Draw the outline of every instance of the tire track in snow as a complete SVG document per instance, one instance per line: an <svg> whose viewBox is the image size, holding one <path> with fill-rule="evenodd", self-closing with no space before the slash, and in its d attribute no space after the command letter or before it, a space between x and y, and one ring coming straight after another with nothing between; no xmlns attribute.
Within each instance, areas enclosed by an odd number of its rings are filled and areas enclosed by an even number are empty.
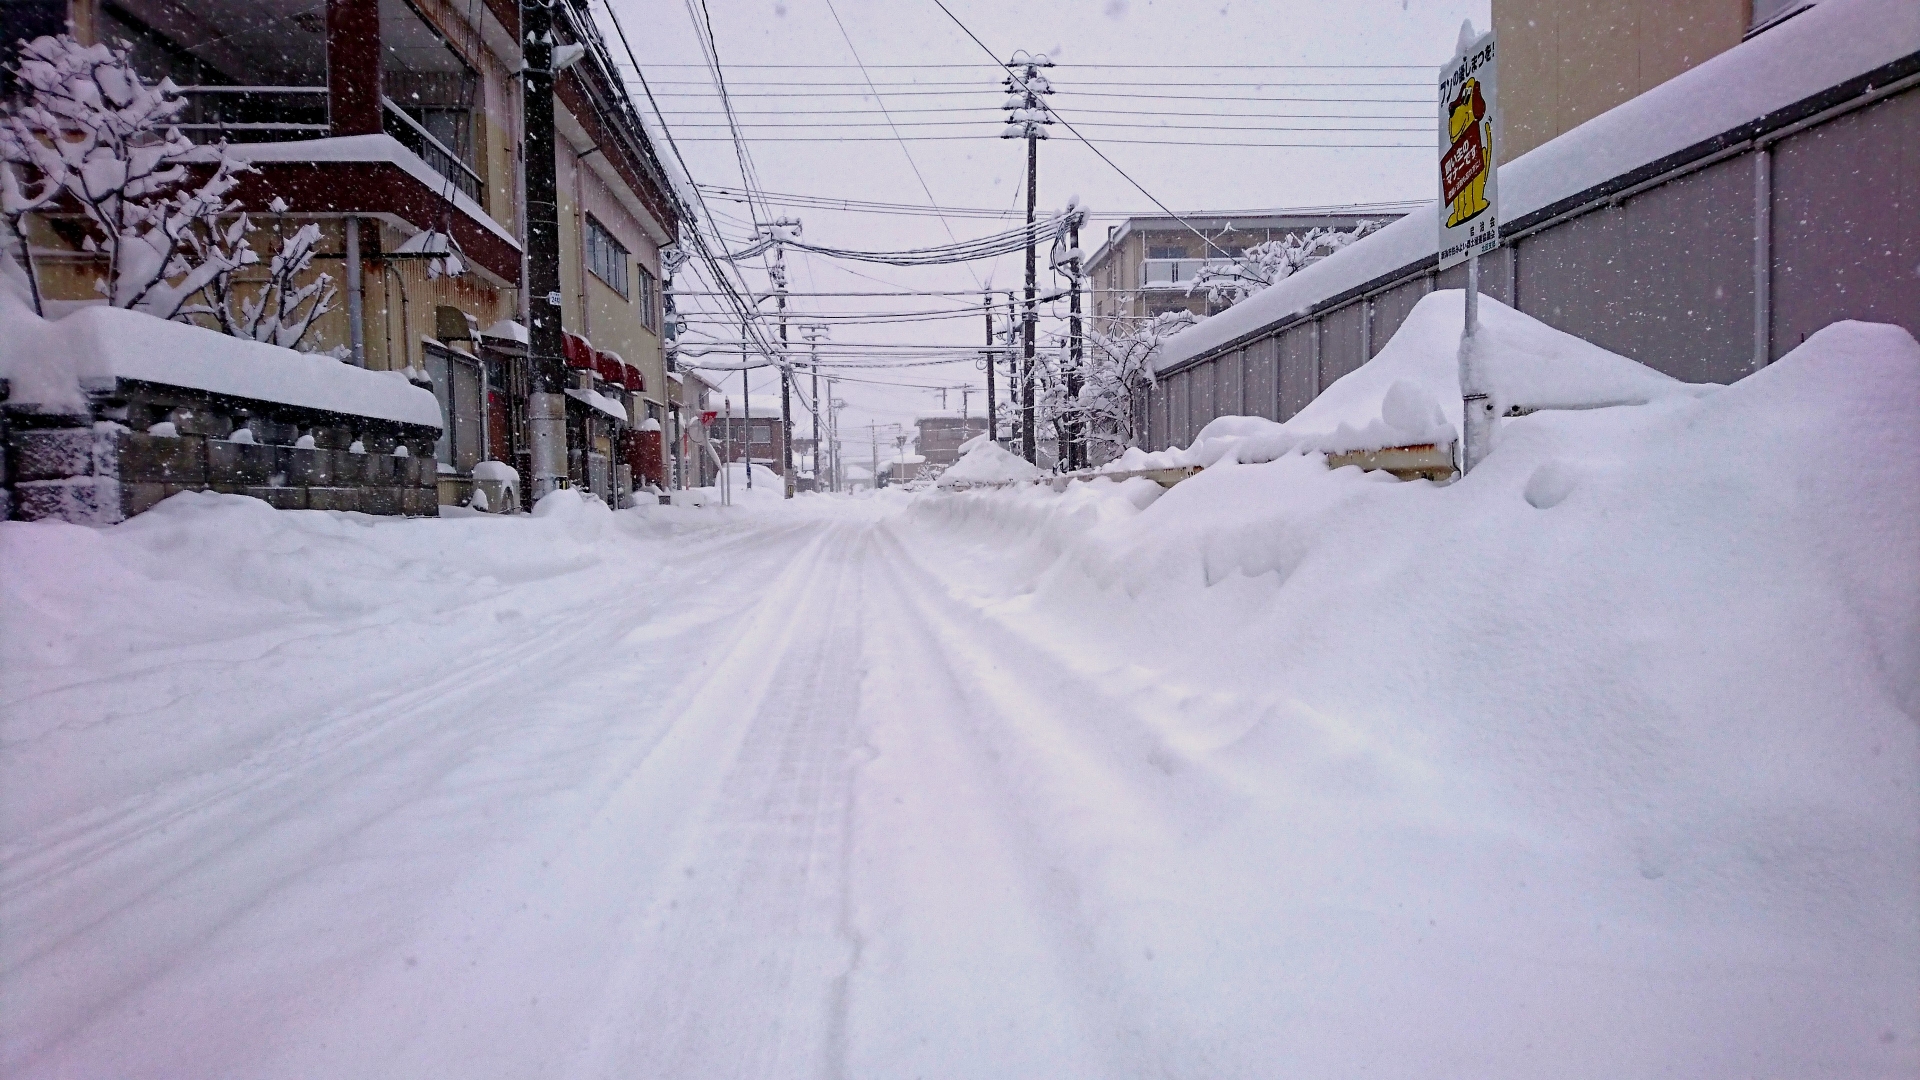
<svg viewBox="0 0 1920 1080"><path fill-rule="evenodd" d="M56 840L8 859L4 907L9 925L44 928L30 939L11 934L3 977L13 1002L3 1056L12 1068L58 1061L52 1049L90 1025L97 1031L184 969L196 968L211 942L251 919L284 907L371 833L411 814L451 777L486 755L491 738L528 740L515 711L497 709L498 695L527 679L528 665L555 678L591 670L609 642L652 614L652 607L587 609L557 632L537 623L422 685L396 692L383 685L246 753L231 765L131 798L108 817L60 829ZM786 529L762 538L756 561L778 561L805 530ZM353 624L333 635L352 647L366 626ZM218 1028L218 1017L202 1017L188 1029ZM100 1043L95 1037L93 1050L124 1054ZM129 951L119 942L150 943Z"/></svg>

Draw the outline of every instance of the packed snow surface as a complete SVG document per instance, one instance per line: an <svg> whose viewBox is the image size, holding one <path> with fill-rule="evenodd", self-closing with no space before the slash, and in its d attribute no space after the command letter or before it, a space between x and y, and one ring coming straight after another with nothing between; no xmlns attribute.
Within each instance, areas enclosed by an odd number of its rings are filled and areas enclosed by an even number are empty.
<svg viewBox="0 0 1920 1080"><path fill-rule="evenodd" d="M10 1077L1443 1077L1909 1077L1920 1073L1920 367L1920 348L1900 329L1841 323L1759 374L1707 396L1504 420L1492 456L1458 484L1399 483L1304 455L1213 467L1167 491L1145 480L612 511L565 491L518 517L411 520L272 510L239 496L181 495L119 527L0 523L0 1072Z"/></svg>

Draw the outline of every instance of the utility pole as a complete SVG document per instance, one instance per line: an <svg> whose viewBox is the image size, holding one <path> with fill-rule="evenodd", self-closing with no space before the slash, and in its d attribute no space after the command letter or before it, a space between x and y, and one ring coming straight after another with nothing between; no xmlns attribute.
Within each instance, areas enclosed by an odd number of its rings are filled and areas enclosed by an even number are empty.
<svg viewBox="0 0 1920 1080"><path fill-rule="evenodd" d="M1066 376L1066 392L1071 418L1068 422L1069 439L1067 469L1071 470L1088 466L1085 435L1085 416L1077 411L1078 395L1083 387L1082 370L1081 269L1078 235L1084 210L1076 205L1069 209L1068 219L1070 260L1069 355Z"/></svg>
<svg viewBox="0 0 1920 1080"><path fill-rule="evenodd" d="M802 325L803 335L810 345L811 395L812 407L810 428L812 433L813 449L812 468L816 492L821 488L822 471L820 458L822 445L820 381L817 352L818 343L827 333L827 325L814 323Z"/></svg>
<svg viewBox="0 0 1920 1080"><path fill-rule="evenodd" d="M783 484L783 498L792 499L795 494L792 453L791 393L792 371L788 358L787 278L784 262L784 229L790 227L798 234L800 227L799 220L783 218L773 223L772 229L774 264L769 271L777 292L780 350L779 364L781 392L781 465Z"/></svg>
<svg viewBox="0 0 1920 1080"><path fill-rule="evenodd" d="M1011 109L1002 138L1024 137L1027 144L1026 224L1028 232L1025 256L1025 307L1023 327L1023 369L1020 382L1020 403L1022 456L1030 463L1036 463L1034 400L1035 332L1037 313L1035 218L1037 189L1037 142L1049 136L1045 128L1053 121L1041 98L1053 91L1038 69L1054 65L1045 54L1027 54L1021 50L1010 60L1008 68L1024 68L1024 75L1010 75L1004 82L1011 94L1003 106Z"/></svg>
<svg viewBox="0 0 1920 1080"><path fill-rule="evenodd" d="M552 24L554 0L523 0L521 21L524 70L522 74L523 146L527 232L526 287L530 298L529 387L527 417L531 456L531 492L535 501L567 484L567 459L565 409L565 368L559 245Z"/></svg>
<svg viewBox="0 0 1920 1080"><path fill-rule="evenodd" d="M989 442L998 442L997 413L997 405L995 397L995 337L992 310L991 292L983 293L983 313L985 318L987 351L985 357L986 390Z"/></svg>
<svg viewBox="0 0 1920 1080"><path fill-rule="evenodd" d="M1021 424L1018 406L1019 360L1015 346L1019 338L1021 330L1017 312L1017 300L1015 292L1008 290L1008 317L1005 341L1008 370L1009 409L1013 417L1009 441L1017 440Z"/></svg>
<svg viewBox="0 0 1920 1080"><path fill-rule="evenodd" d="M750 491L753 485L751 468L752 462L751 451L752 439L749 371L744 361L746 355L743 341L743 362L741 371L743 402L743 459L745 463L746 486Z"/></svg>

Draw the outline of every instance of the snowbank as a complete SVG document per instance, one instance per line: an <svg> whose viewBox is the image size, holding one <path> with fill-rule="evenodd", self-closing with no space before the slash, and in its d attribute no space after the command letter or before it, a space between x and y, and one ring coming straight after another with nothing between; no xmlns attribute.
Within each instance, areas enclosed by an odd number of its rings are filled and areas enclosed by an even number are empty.
<svg viewBox="0 0 1920 1080"><path fill-rule="evenodd" d="M1898 327L1841 322L1758 374L1709 395L1658 394L1645 406L1508 419L1487 462L1454 486L1399 483L1298 457L1211 469L1149 501L1109 483L959 494L917 501L925 566L1034 648L1070 640L1066 663L1140 712L1022 736L1010 728L993 748L1025 792L1053 773L1036 743L1128 747L1083 770L1103 794L1027 811L1056 831L1048 850L1102 853L1056 865L1093 933L1088 949L1157 984L1156 1024L1258 1033L1298 1075L1895 1076L1920 1071L1920 502L1920 347ZM1101 822L1136 802L1192 809L1168 864L1130 862ZM1211 1041L1208 1062L1218 1075L1271 1074L1273 1066ZM1235 793L1232 809L1203 798L1217 784ZM1212 881L1206 898L1175 886Z"/></svg>
<svg viewBox="0 0 1920 1080"><path fill-rule="evenodd" d="M751 488L748 484L748 465L741 462L730 462L725 464L726 481L731 485L729 494L732 504L739 505L758 502L784 501L784 483L781 477L769 468L758 464L751 465ZM708 504L717 503L717 494Z"/></svg>
<svg viewBox="0 0 1920 1080"><path fill-rule="evenodd" d="M1457 364L1465 293L1447 289L1424 297L1377 356L1334 383L1285 424L1244 416L1218 417L1205 426L1188 447L1147 454L1134 448L1104 468L1111 471L1191 465L1209 466L1224 459L1243 462L1268 461L1288 453L1337 452L1456 441L1463 411ZM1590 409L1706 395L1720 387L1682 382L1551 327L1484 295L1475 355L1486 375L1500 413L1546 409Z"/></svg>
<svg viewBox="0 0 1920 1080"><path fill-rule="evenodd" d="M1920 7L1909 0L1824 0L1811 9L1699 65L1507 163L1498 170L1502 220L1508 223L1804 100L1824 90L1920 52ZM1170 338L1154 364L1163 371L1240 337L1307 310L1315 304L1434 256L1437 249L1436 203L1430 203L1247 300Z"/></svg>
<svg viewBox="0 0 1920 1080"><path fill-rule="evenodd" d="M953 465L947 468L936 481L936 487L951 488L959 484L976 485L1005 484L1036 480L1043 475L1042 470L988 439L983 434L965 442L965 454Z"/></svg>
<svg viewBox="0 0 1920 1080"><path fill-rule="evenodd" d="M0 377L10 380L11 400L82 415L87 410L82 390L126 379L437 428L441 426L441 412L432 392L412 385L401 373L364 371L323 355L302 353L120 308L88 305L54 321L38 317L21 294L20 269L9 258L0 260L0 270L9 280L0 287Z"/></svg>

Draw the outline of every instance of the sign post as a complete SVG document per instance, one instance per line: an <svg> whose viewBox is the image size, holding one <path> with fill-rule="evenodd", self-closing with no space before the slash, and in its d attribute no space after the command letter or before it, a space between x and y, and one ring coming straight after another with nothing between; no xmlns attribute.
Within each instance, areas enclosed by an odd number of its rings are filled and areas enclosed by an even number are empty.
<svg viewBox="0 0 1920 1080"><path fill-rule="evenodd" d="M1496 406L1473 354L1478 327L1479 257L1500 245L1497 178L1498 83L1494 32L1476 36L1470 22L1463 22L1455 56L1441 72L1438 85L1439 168L1441 197L1438 216L1438 269L1443 271L1465 260L1468 272L1459 360L1459 378L1463 399L1462 475L1477 465L1487 454Z"/></svg>

